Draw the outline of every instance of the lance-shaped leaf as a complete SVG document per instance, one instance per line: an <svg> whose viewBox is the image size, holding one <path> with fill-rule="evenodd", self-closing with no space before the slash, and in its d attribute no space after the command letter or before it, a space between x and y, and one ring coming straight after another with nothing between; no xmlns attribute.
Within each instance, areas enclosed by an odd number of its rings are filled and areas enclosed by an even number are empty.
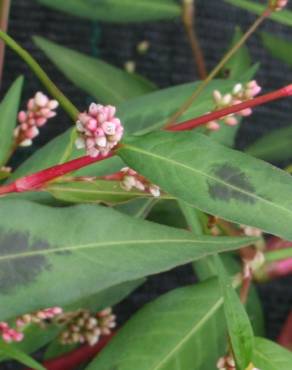
<svg viewBox="0 0 292 370"><path fill-rule="evenodd" d="M227 77L232 80L241 79L242 77L251 66L251 57L247 46L243 45L234 55L224 66L221 71L220 74L223 78ZM243 35L241 28L237 26L235 29L229 49L230 49L234 46L239 42Z"/></svg>
<svg viewBox="0 0 292 370"><path fill-rule="evenodd" d="M224 1L228 3L246 10L259 15L263 13L267 7L267 5L263 5L258 3L258 1L244 0L226 0ZM269 18L277 22L288 26L292 26L292 12L284 9L279 12L272 12L272 13Z"/></svg>
<svg viewBox="0 0 292 370"><path fill-rule="evenodd" d="M2 101L0 105L0 169L5 163L9 158L9 154L13 143L13 134L16 123L17 114L18 110L20 97L23 83L23 78L19 77L12 85L6 95ZM0 180L1 178L1 172L0 174Z"/></svg>
<svg viewBox="0 0 292 370"><path fill-rule="evenodd" d="M121 23L162 20L165 19L170 19L181 16L181 8L175 0L111 0L68 0L64 1L54 0L38 0L40 3L58 10L80 17L93 20L97 20L109 22L116 22Z"/></svg>
<svg viewBox="0 0 292 370"><path fill-rule="evenodd" d="M63 201L74 203L95 203L118 204L138 198L153 198L153 196L149 193L136 190L127 191L122 188L120 182L116 181L96 180L95 181L69 182L64 182L49 184L46 190L56 198ZM164 199L172 198L170 196L162 195L163 200Z"/></svg>
<svg viewBox="0 0 292 370"><path fill-rule="evenodd" d="M210 254L239 248L251 242L252 238L229 238L197 237L188 232L129 217L115 210L95 205L80 206L61 208L52 208L25 201L5 200L1 199L0 215L0 292L1 300L0 315L2 319L45 307L63 306L118 284L170 269Z"/></svg>
<svg viewBox="0 0 292 370"><path fill-rule="evenodd" d="M290 175L264 162L237 151L225 147L203 135L192 132L158 132L139 137L132 137L125 140L118 153L127 164L172 195L207 212L234 222L254 226L292 241L291 223L292 219L292 179Z"/></svg>
<svg viewBox="0 0 292 370"><path fill-rule="evenodd" d="M278 37L266 32L262 32L261 35L262 40L263 44L267 50L271 53L271 55L279 59L290 66L292 66L292 59L291 55L292 51L292 45L291 41ZM291 11L291 15L292 17L292 13Z"/></svg>
<svg viewBox="0 0 292 370"><path fill-rule="evenodd" d="M97 100L98 102L114 104L116 105L126 100L155 90L154 84L135 74L130 74L113 66L95 58L85 55L71 49L62 46L40 37L35 37L34 40L37 45L65 75L72 82Z"/></svg>
<svg viewBox="0 0 292 370"><path fill-rule="evenodd" d="M226 272L224 266L218 256L213 256L217 268L222 295L224 299L224 311L231 345L235 360L239 370L244 370L247 368L251 361L253 351L254 337L252 327L247 314L240 300L231 283L231 279Z"/></svg>
<svg viewBox="0 0 292 370"><path fill-rule="evenodd" d="M253 364L258 368L262 370L292 370L292 356L291 352L287 350L275 343L266 339L262 338L255 338L255 346L253 358Z"/></svg>
<svg viewBox="0 0 292 370"><path fill-rule="evenodd" d="M33 369L38 370L45 370L45 368L31 357L26 354L20 350L16 348L15 348L14 344L9 344L2 342L0 344L0 356L4 355L17 361Z"/></svg>
<svg viewBox="0 0 292 370"><path fill-rule="evenodd" d="M215 369L217 360L225 352L225 324L222 309L223 301L216 279L190 287L181 288L166 294L146 306L133 316L89 366L86 370L106 370L110 369L129 370L198 369L203 370Z"/></svg>
<svg viewBox="0 0 292 370"><path fill-rule="evenodd" d="M245 150L246 153L259 158L269 161L281 161L286 160L292 158L292 127L290 126L279 129L273 131L265 135L251 145L247 148Z"/></svg>

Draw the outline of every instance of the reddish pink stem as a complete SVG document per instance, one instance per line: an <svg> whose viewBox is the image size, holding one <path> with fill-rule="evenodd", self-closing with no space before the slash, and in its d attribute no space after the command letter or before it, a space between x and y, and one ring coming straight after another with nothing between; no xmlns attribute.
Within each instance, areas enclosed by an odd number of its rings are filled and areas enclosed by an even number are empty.
<svg viewBox="0 0 292 370"><path fill-rule="evenodd" d="M172 131L178 131L191 130L197 127L205 124L211 121L216 120L231 114L239 112L247 108L251 108L267 103L271 101L277 100L285 97L292 96L292 84L275 91L258 97L253 99L248 100L242 103L238 104L219 110L206 114L197 118L186 121L166 128L167 130Z"/></svg>
<svg viewBox="0 0 292 370"><path fill-rule="evenodd" d="M266 271L267 277L270 279L274 279L284 277L290 275L292 275L292 258L288 258L288 259L272 262L267 266Z"/></svg>
<svg viewBox="0 0 292 370"><path fill-rule="evenodd" d="M58 165L19 179L13 183L0 187L0 196L6 194L13 192L22 192L41 188L46 183L66 174L72 172L96 162L103 160L115 155L115 151L104 157L100 156L93 158L86 156L79 158L63 164ZM292 95L292 84L273 92L247 101L243 103L239 104L207 114L203 116L166 128L166 130L173 131L179 131L190 130L207 123L215 119L218 119L230 114L235 113L244 109L254 107L275 100Z"/></svg>
<svg viewBox="0 0 292 370"><path fill-rule="evenodd" d="M23 177L10 184L0 187L0 195L2 195L13 192L23 192L38 189L42 187L46 183L64 175L71 172L87 166L96 162L104 160L111 157L115 154L113 152L105 156L98 156L94 158L89 156L80 157L71 161L48 168L36 173Z"/></svg>
<svg viewBox="0 0 292 370"><path fill-rule="evenodd" d="M266 249L269 251L277 250L281 249L290 248L292 247L292 242L290 241L284 240L278 237L274 236L273 236L269 238L266 244Z"/></svg>
<svg viewBox="0 0 292 370"><path fill-rule="evenodd" d="M277 341L278 341L278 343L284 347L285 347L290 350L292 350L292 312L291 312L283 328Z"/></svg>

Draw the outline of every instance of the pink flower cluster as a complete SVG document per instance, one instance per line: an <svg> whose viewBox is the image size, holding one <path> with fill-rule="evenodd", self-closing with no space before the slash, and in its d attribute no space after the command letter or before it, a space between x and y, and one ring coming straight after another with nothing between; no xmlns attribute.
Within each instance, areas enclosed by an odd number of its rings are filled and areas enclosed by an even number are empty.
<svg viewBox="0 0 292 370"><path fill-rule="evenodd" d="M27 111L20 111L18 115L19 126L15 128L14 134L17 144L21 146L30 146L32 143L32 139L39 135L39 128L46 124L48 120L56 115L55 109L57 108L59 104L56 100L51 100L45 95L41 92L37 92L33 98L29 99L27 106Z"/></svg>
<svg viewBox="0 0 292 370"><path fill-rule="evenodd" d="M12 328L5 322L0 322L0 330L2 338L6 343L16 342L20 342L23 338L23 333L19 332L16 330Z"/></svg>
<svg viewBox="0 0 292 370"><path fill-rule="evenodd" d="M43 324L44 321L52 319L57 316L63 313L63 312L62 308L58 307L53 307L51 308L47 308L36 312L31 314L26 314L18 318L16 322L17 327L20 328L32 323L39 324Z"/></svg>
<svg viewBox="0 0 292 370"><path fill-rule="evenodd" d="M270 0L270 5L269 3L270 8L274 11L279 11L283 9L288 4L288 0Z"/></svg>
<svg viewBox="0 0 292 370"><path fill-rule="evenodd" d="M232 356L225 356L220 358L217 363L217 369L222 370L236 370L236 365L234 360Z"/></svg>
<svg viewBox="0 0 292 370"><path fill-rule="evenodd" d="M216 105L215 111L216 110L232 106L238 104L242 103L244 101L251 99L260 93L261 88L255 80L249 82L244 85L239 83L234 86L232 93L230 93L223 95L217 89L213 93L213 98ZM252 114L252 109L247 108L235 114L231 114L223 118L222 120L225 124L230 126L234 126L238 124L238 120L237 116L245 117ZM206 127L212 131L216 131L220 129L220 125L219 122L214 120L207 123Z"/></svg>
<svg viewBox="0 0 292 370"><path fill-rule="evenodd" d="M79 149L85 148L88 155L92 157L97 157L99 154L106 155L115 147L122 138L124 130L120 120L115 116L116 108L110 105L106 106L93 103L89 107L89 111L80 114L76 123L77 133L78 131L78 137L76 141L76 147Z"/></svg>
<svg viewBox="0 0 292 370"><path fill-rule="evenodd" d="M141 191L145 191L150 193L151 194L155 197L159 197L160 195L160 188L156 185L150 183L149 181L132 169L128 167L126 167L121 170L122 176L123 174L121 181L121 187L126 190L129 191L135 188Z"/></svg>

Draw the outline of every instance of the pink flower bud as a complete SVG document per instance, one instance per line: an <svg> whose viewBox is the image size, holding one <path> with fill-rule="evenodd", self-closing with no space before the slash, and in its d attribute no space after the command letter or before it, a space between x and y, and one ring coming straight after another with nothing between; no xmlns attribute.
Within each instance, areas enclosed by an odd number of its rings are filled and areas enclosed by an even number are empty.
<svg viewBox="0 0 292 370"><path fill-rule="evenodd" d="M40 107L44 107L48 104L49 100L48 97L41 92L37 92L34 99L35 100L35 104L39 106Z"/></svg>
<svg viewBox="0 0 292 370"><path fill-rule="evenodd" d="M219 123L215 121L210 121L212 122L208 122L206 125L207 129L209 129L211 131L218 131L220 129L220 125Z"/></svg>
<svg viewBox="0 0 292 370"><path fill-rule="evenodd" d="M24 123L26 121L27 117L27 116L26 112L22 111L21 110L18 114L18 119L20 123Z"/></svg>

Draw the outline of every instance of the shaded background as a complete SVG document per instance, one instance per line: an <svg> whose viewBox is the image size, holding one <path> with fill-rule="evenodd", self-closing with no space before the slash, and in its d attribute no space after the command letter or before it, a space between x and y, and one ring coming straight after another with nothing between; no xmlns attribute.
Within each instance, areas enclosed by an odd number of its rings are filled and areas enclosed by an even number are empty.
<svg viewBox="0 0 292 370"><path fill-rule="evenodd" d="M123 25L99 23L83 20L45 8L32 0L12 0L12 5L9 29L10 34L26 48L40 63L55 82L81 110L87 105L87 97L62 76L34 44L31 39L32 35L40 35L71 48L99 57L121 68L129 59L136 62L137 72L152 80L161 88L198 79L183 27L180 21ZM256 16L217 0L197 0L197 29L209 70L216 64L228 46L236 25L240 25L244 31ZM292 111L291 100L287 99L258 108L252 117L244 121L238 137L237 146L241 148L270 130L292 124ZM291 307L292 299L291 277L259 287L259 291L264 304L268 337L275 338L278 334L279 330ZM122 321L144 304L158 295L177 286L184 285L193 281L191 270L187 267L151 278L149 282L122 305L118 309ZM291 82L292 73L290 69L280 62L272 58L263 48L258 35L254 35L248 42L254 63L258 61L262 64L257 77L266 92ZM38 81L21 60L9 50L7 50L1 96L5 92L14 79L20 74L25 75L25 84L22 104L41 87ZM60 133L71 124L65 114L61 113L42 129L42 133L37 139L34 146L19 152L18 160L21 160L50 139ZM271 21L267 21L260 29L292 39L292 29ZM143 40L148 40L151 45L147 54L142 56L136 53L136 44Z"/></svg>

